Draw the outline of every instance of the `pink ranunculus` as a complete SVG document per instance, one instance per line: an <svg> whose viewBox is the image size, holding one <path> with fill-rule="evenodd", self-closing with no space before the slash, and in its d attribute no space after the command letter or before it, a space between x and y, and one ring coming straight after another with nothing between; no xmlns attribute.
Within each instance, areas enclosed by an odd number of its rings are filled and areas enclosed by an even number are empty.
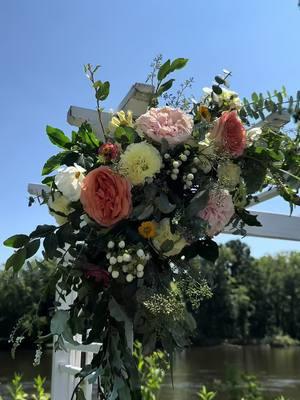
<svg viewBox="0 0 300 400"><path fill-rule="evenodd" d="M208 202L205 208L199 212L198 216L209 223L209 227L207 229L207 235L211 237L221 232L228 223L234 214L235 211L233 202L231 196L227 190L214 190L210 192Z"/></svg>
<svg viewBox="0 0 300 400"><path fill-rule="evenodd" d="M234 157L237 157L242 155L246 146L246 131L238 116L236 110L228 112L224 112L221 117L217 120L215 125L210 135L210 137L215 143L218 148L222 151L224 151Z"/></svg>
<svg viewBox="0 0 300 400"><path fill-rule="evenodd" d="M82 183L80 200L87 214L102 226L109 227L123 219L126 219L129 215L132 209L131 186L127 179L119 175L110 169L109 167L102 166L93 170L87 174Z"/></svg>
<svg viewBox="0 0 300 400"><path fill-rule="evenodd" d="M174 146L178 144L186 142L190 138L193 128L193 118L179 109L174 109L170 107L165 107L161 108L152 108L147 112L139 117L136 121L136 128L144 133L144 135L156 142L161 143L164 138L170 146Z"/></svg>

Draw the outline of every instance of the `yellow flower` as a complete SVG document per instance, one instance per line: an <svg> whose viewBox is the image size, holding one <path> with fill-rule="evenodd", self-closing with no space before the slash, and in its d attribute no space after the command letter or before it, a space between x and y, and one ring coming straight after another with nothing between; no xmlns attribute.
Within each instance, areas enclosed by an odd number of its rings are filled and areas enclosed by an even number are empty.
<svg viewBox="0 0 300 400"><path fill-rule="evenodd" d="M162 166L162 159L159 152L155 147L148 143L144 141L139 143L134 143L128 146L126 150L121 156L119 165L121 173L126 176L130 180L133 185L138 185L144 183L146 178L152 178L155 174L159 172Z"/></svg>
<svg viewBox="0 0 300 400"><path fill-rule="evenodd" d="M204 121L210 122L211 119L211 115L209 111L208 107L204 106L205 105L200 105L198 109L198 115L202 120L206 120Z"/></svg>
<svg viewBox="0 0 300 400"><path fill-rule="evenodd" d="M156 235L156 223L149 221L145 221L139 226L138 230L139 234L146 239L154 238Z"/></svg>
<svg viewBox="0 0 300 400"><path fill-rule="evenodd" d="M113 116L109 124L109 129L113 132L114 132L116 128L122 126L133 127L133 121L132 112L128 110L126 114L123 110L118 112Z"/></svg>
<svg viewBox="0 0 300 400"><path fill-rule="evenodd" d="M186 239L182 238L180 234L171 232L170 223L170 218L163 218L159 223L157 228L157 232L156 236L152 240L153 245L157 250L162 252L164 255L170 257L179 254L186 245L187 244ZM163 248L169 242L172 247L170 250L164 251Z"/></svg>
<svg viewBox="0 0 300 400"><path fill-rule="evenodd" d="M67 222L67 217L73 209L70 207L70 203L67 199L67 198L62 195L58 192L54 192L53 196L53 198L51 194L48 201L49 212L55 219L58 224L61 225Z"/></svg>

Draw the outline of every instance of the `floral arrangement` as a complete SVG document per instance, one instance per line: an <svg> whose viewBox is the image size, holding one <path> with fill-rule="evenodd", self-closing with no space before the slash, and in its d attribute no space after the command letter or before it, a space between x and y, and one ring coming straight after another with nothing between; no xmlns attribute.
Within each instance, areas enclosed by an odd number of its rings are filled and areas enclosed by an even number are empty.
<svg viewBox="0 0 300 400"><path fill-rule="evenodd" d="M216 77L211 89L204 89L204 95L198 100L186 99L182 90L189 86L189 81L174 95L168 95L175 79L165 79L173 72L184 67L188 60L181 58L163 63L159 57L154 62L150 80L154 88L147 112L135 119L130 111L119 111L112 116L109 126L105 129L102 124L100 103L109 95L109 83L94 79L97 68L87 65L85 70L95 91L99 121L105 133L105 142L101 142L86 122L69 138L61 130L48 126L47 134L51 142L62 150L46 162L42 170L44 189L38 200L47 206L58 225L40 225L29 235L16 235L7 239L4 244L17 249L6 263L6 269L13 268L16 274L28 258L36 254L41 245L44 259L55 264L49 287L56 288L57 294L51 322L51 333L55 338L55 348L64 348L64 340L75 344L74 335L81 334L85 344L96 342L103 343L100 352L94 356L92 363L79 373L81 380L91 375L94 382L100 376L99 392L104 399L141 399L138 370L132 354L132 335L142 341L144 352L149 353L159 346L169 354L171 361L174 348L188 345L196 327L190 309L197 309L203 300L211 296L212 292L201 271L200 257L213 262L218 258L218 246L213 238L231 222L233 233L246 234L247 225L261 225L256 217L245 208L255 200L258 192L269 187L277 187L280 195L292 206L300 204L297 185L300 168L299 150L300 134L285 134L280 127L274 127L266 122L260 126L252 126L255 119L265 119L267 112L288 112L296 118L299 111L300 92L296 99L287 96L285 90L264 96L254 93L251 102L239 99L238 94L228 89L229 71ZM76 299L65 309L60 308L70 291L76 292ZM15 331L29 332L30 328L19 323ZM73 396L82 399L82 392L78 384ZM38 338L39 352L45 337ZM30 206L37 199L30 197Z"/></svg>

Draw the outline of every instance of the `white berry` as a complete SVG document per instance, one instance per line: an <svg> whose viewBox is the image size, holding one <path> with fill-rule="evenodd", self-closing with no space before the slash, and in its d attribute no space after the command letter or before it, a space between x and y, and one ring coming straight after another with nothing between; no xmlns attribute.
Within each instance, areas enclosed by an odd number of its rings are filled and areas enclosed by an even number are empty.
<svg viewBox="0 0 300 400"><path fill-rule="evenodd" d="M117 279L119 276L119 271L114 270L112 273L112 277L115 279Z"/></svg>
<svg viewBox="0 0 300 400"><path fill-rule="evenodd" d="M178 168L174 168L172 171L173 174L179 174L179 169Z"/></svg>
<svg viewBox="0 0 300 400"><path fill-rule="evenodd" d="M145 254L143 250L142 249L138 249L136 254L138 254L136 255L140 258L144 258L145 256Z"/></svg>
<svg viewBox="0 0 300 400"><path fill-rule="evenodd" d="M109 249L113 249L115 245L116 244L112 241L109 241L107 245L107 246Z"/></svg>
<svg viewBox="0 0 300 400"><path fill-rule="evenodd" d="M124 241L120 241L118 245L120 249L121 247L121 249L125 248L125 242Z"/></svg>
<svg viewBox="0 0 300 400"><path fill-rule="evenodd" d="M115 265L117 262L117 260L114 256L110 258L109 261L111 265Z"/></svg>
<svg viewBox="0 0 300 400"><path fill-rule="evenodd" d="M173 161L173 166L174 168L178 168L179 166L180 165L178 161Z"/></svg>
<svg viewBox="0 0 300 400"><path fill-rule="evenodd" d="M192 168L191 171L193 174L197 173L197 169L196 168Z"/></svg>
<svg viewBox="0 0 300 400"><path fill-rule="evenodd" d="M199 164L200 161L198 157L195 157L193 160L193 161L195 164Z"/></svg>
<svg viewBox="0 0 300 400"><path fill-rule="evenodd" d="M132 258L130 254L126 253L123 255L123 260L126 262L130 262Z"/></svg>
<svg viewBox="0 0 300 400"><path fill-rule="evenodd" d="M140 264L138 264L136 268L137 271L140 272L144 270L144 265Z"/></svg>
<svg viewBox="0 0 300 400"><path fill-rule="evenodd" d="M134 277L132 274L128 274L126 277L126 281L130 283L131 282L133 281Z"/></svg>
<svg viewBox="0 0 300 400"><path fill-rule="evenodd" d="M186 184L187 187L191 187L193 184L193 182L191 181L187 181Z"/></svg>
<svg viewBox="0 0 300 400"><path fill-rule="evenodd" d="M124 265L123 264L122 269L124 273L128 272L128 266L126 265Z"/></svg>
<svg viewBox="0 0 300 400"><path fill-rule="evenodd" d="M165 152L164 157L165 159L169 159L170 158L170 154L166 153Z"/></svg>
<svg viewBox="0 0 300 400"><path fill-rule="evenodd" d="M187 156L185 154L181 154L180 157L181 160L185 162L186 160L187 162Z"/></svg>
<svg viewBox="0 0 300 400"><path fill-rule="evenodd" d="M171 174L171 179L173 180L177 180L177 174Z"/></svg>
<svg viewBox="0 0 300 400"><path fill-rule="evenodd" d="M189 150L185 150L184 153L187 157L188 156L190 155L190 151Z"/></svg>
<svg viewBox="0 0 300 400"><path fill-rule="evenodd" d="M106 256L107 259L110 259L111 255L111 253L107 253Z"/></svg>
<svg viewBox="0 0 300 400"><path fill-rule="evenodd" d="M144 276L144 272L142 271L138 272L136 273L138 274L136 274L138 278L142 278Z"/></svg>
<svg viewBox="0 0 300 400"><path fill-rule="evenodd" d="M194 175L191 173L190 173L187 175L187 179L191 181L192 180L194 179Z"/></svg>
<svg viewBox="0 0 300 400"><path fill-rule="evenodd" d="M109 266L108 268L108 272L111 273L112 271L112 266Z"/></svg>
<svg viewBox="0 0 300 400"><path fill-rule="evenodd" d="M123 262L123 257L119 255L117 258L117 262L119 263Z"/></svg>

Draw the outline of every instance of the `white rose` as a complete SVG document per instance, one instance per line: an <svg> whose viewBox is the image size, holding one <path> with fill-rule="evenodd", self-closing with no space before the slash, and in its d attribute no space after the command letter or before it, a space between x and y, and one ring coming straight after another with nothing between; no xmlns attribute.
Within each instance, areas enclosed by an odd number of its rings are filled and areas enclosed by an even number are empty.
<svg viewBox="0 0 300 400"><path fill-rule="evenodd" d="M58 192L56 192L52 195L50 195L48 202L49 212L55 219L58 224L61 225L67 222L67 215L73 210L70 206L70 202L62 195Z"/></svg>
<svg viewBox="0 0 300 400"><path fill-rule="evenodd" d="M81 191L81 185L84 178L85 169L76 164L73 166L67 167L63 169L56 175L55 179L55 183L59 191L61 191L64 196L71 202L78 201L80 197Z"/></svg>

